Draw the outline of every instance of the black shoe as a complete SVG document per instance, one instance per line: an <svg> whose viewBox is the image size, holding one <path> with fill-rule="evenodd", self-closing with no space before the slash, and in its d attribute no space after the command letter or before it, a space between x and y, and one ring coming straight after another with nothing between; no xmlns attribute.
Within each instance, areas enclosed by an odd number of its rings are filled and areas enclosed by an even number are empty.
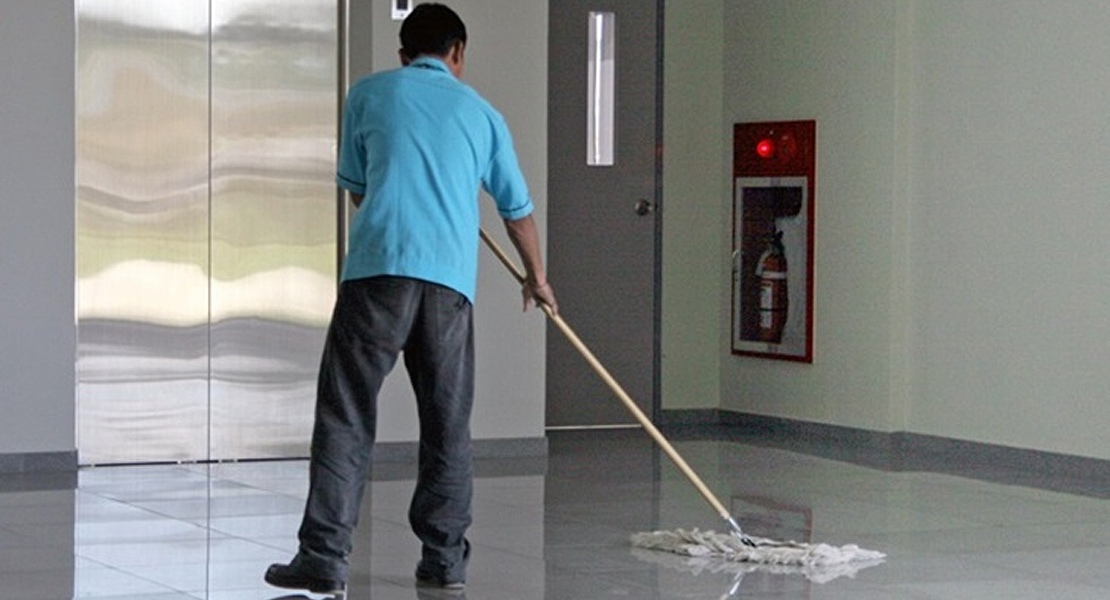
<svg viewBox="0 0 1110 600"><path fill-rule="evenodd" d="M465 590L465 582L461 581L448 581L438 578L428 576L418 573L416 576L416 588L437 589L452 594L462 594Z"/></svg>
<svg viewBox="0 0 1110 600"><path fill-rule="evenodd" d="M304 572L301 568L296 567L292 564L287 565L281 564L272 564L266 572L264 578L267 583L274 586L289 589L306 590L313 593L338 596L345 594L345 582L338 580L328 579Z"/></svg>
<svg viewBox="0 0 1110 600"><path fill-rule="evenodd" d="M466 565L469 559L471 548L470 544L464 537L463 544L462 562L450 568L436 560L431 560L426 556L419 560L415 570L416 588L426 590L437 590L450 595L462 595L465 589L465 579ZM429 555L428 548L424 548L424 554Z"/></svg>

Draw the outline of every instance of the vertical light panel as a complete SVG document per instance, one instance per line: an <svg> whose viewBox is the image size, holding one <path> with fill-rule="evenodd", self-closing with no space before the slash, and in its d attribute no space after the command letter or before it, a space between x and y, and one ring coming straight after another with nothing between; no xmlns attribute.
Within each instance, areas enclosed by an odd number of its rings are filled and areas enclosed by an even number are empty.
<svg viewBox="0 0 1110 600"><path fill-rule="evenodd" d="M336 249L336 194L333 180L337 123L338 33L336 0L212 0L211 167L211 460L307 456L312 424L316 376L326 328L335 297Z"/></svg>
<svg viewBox="0 0 1110 600"><path fill-rule="evenodd" d="M587 87L587 165L592 166L610 166L614 164L615 66L615 14L611 12L589 12Z"/></svg>
<svg viewBox="0 0 1110 600"><path fill-rule="evenodd" d="M78 334L77 365L78 450L81 463L194 460L207 454L208 368L208 0L183 0L163 3L144 0L79 0L76 4L77 19L76 120L77 246L76 301Z"/></svg>

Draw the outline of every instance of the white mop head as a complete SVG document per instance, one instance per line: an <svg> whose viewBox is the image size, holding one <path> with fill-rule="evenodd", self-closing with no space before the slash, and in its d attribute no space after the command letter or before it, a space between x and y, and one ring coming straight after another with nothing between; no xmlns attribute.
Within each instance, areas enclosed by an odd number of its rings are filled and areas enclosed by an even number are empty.
<svg viewBox="0 0 1110 600"><path fill-rule="evenodd" d="M630 537L634 547L664 551L684 556L716 559L736 562L821 568L856 563L880 561L886 557L884 553L863 549L853 544L838 547L822 543L816 544L778 541L764 538L752 537L756 547L747 546L732 534L719 534L712 531L688 530L679 529L672 531L661 531L637 533Z"/></svg>

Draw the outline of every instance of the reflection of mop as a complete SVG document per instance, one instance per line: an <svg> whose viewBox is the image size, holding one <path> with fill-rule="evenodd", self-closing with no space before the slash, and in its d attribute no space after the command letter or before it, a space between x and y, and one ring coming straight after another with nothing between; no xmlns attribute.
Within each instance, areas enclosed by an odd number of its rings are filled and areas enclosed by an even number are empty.
<svg viewBox="0 0 1110 600"><path fill-rule="evenodd" d="M780 542L763 538L753 538L744 533L735 519L705 484L560 316L541 303L540 307L623 403L642 426L725 522L731 534L717 534L713 532L685 531L640 533L632 537L633 546L662 550L689 556L709 556L742 562L785 565L830 565L883 558L881 553L863 550L853 545L838 548L822 544L816 545L792 542ZM525 276L500 247L484 230L480 230L481 238L518 281L523 284Z"/></svg>

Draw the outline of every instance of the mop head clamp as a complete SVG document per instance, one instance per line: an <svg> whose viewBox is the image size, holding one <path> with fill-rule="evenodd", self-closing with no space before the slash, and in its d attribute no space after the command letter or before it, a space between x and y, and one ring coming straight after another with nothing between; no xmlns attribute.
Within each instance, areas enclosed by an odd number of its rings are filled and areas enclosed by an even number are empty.
<svg viewBox="0 0 1110 600"><path fill-rule="evenodd" d="M756 542L749 536L743 532L738 522L731 516L726 516L726 522L735 538L742 544L749 547L757 547Z"/></svg>
<svg viewBox="0 0 1110 600"><path fill-rule="evenodd" d="M827 567L859 562L866 563L882 562L886 555L880 552L863 549L856 545L834 546L822 543L814 544L789 541L779 541L735 533L721 534L710 531L702 531L695 528L690 530L659 531L636 533L631 536L632 545L639 548L668 552L688 557L707 558L736 562L805 567Z"/></svg>

